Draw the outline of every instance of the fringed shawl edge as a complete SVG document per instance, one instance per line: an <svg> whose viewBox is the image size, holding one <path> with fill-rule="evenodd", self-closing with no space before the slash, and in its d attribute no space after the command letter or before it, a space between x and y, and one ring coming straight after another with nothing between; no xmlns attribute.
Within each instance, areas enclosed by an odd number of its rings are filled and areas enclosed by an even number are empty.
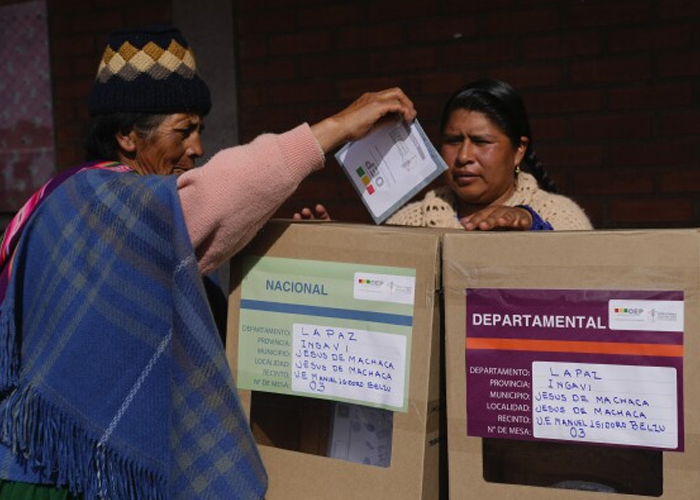
<svg viewBox="0 0 700 500"><path fill-rule="evenodd" d="M21 389L16 389L7 395L0 406L0 441L10 448L22 466L41 470L44 476L58 487L66 487L74 494L84 493L85 498L137 498L147 500L162 500L166 495L165 478L125 457L86 433L76 420L68 416L46 400L36 387L28 386Z"/></svg>

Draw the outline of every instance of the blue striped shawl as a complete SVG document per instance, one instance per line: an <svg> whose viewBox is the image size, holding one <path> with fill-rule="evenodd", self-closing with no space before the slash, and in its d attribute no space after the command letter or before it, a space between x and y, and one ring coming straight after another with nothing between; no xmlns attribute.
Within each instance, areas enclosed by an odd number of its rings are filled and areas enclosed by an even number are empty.
<svg viewBox="0 0 700 500"><path fill-rule="evenodd" d="M140 499L262 499L268 481L243 411L206 298L193 249L186 230L173 176L146 176L93 169L72 176L53 192L31 217L18 244L11 281L0 310L0 443L0 478L54 484L85 494L85 498Z"/></svg>

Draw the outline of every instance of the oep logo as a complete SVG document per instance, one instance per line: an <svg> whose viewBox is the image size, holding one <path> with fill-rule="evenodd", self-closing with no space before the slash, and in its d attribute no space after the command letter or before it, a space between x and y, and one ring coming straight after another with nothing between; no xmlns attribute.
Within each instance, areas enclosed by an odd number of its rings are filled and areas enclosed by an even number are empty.
<svg viewBox="0 0 700 500"><path fill-rule="evenodd" d="M362 278L358 278L358 285L364 288L375 289L379 288L383 285L383 281L382 280L374 279Z"/></svg>
<svg viewBox="0 0 700 500"><path fill-rule="evenodd" d="M614 312L618 315L626 317L639 317L644 313L644 309L639 307L630 307L628 308L615 308Z"/></svg>

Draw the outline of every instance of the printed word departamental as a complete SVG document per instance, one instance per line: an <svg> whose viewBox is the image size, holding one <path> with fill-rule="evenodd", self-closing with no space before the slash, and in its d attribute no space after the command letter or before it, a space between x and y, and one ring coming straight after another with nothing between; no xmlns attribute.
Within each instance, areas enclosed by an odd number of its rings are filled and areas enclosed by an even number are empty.
<svg viewBox="0 0 700 500"><path fill-rule="evenodd" d="M471 320L473 325L478 326L534 328L571 329L571 328L604 330L607 329L601 317L597 316L540 315L534 314L510 314L488 313L472 313Z"/></svg>

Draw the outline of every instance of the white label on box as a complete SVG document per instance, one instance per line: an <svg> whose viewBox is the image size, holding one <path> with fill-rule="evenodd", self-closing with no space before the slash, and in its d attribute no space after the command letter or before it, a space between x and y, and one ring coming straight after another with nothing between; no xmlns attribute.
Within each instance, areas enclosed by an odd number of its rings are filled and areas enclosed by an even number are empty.
<svg viewBox="0 0 700 500"><path fill-rule="evenodd" d="M412 305L414 303L415 287L415 277L411 276L390 275L358 272L354 274L353 297L358 300L399 303Z"/></svg>
<svg viewBox="0 0 700 500"><path fill-rule="evenodd" d="M617 300L610 300L608 308L610 329L615 330L660 331L667 332L682 332L684 321L684 301L656 300Z"/></svg>
<svg viewBox="0 0 700 500"><path fill-rule="evenodd" d="M675 449L678 445L677 384L677 370L672 367L656 367L556 362L532 362L532 380L533 399L532 403L533 435L537 438L552 439L590 443L601 443Z"/></svg>
<svg viewBox="0 0 700 500"><path fill-rule="evenodd" d="M337 397L363 402L402 408L404 403L407 339L403 335L319 325L294 323L293 328L293 347L292 388L294 392Z"/></svg>

